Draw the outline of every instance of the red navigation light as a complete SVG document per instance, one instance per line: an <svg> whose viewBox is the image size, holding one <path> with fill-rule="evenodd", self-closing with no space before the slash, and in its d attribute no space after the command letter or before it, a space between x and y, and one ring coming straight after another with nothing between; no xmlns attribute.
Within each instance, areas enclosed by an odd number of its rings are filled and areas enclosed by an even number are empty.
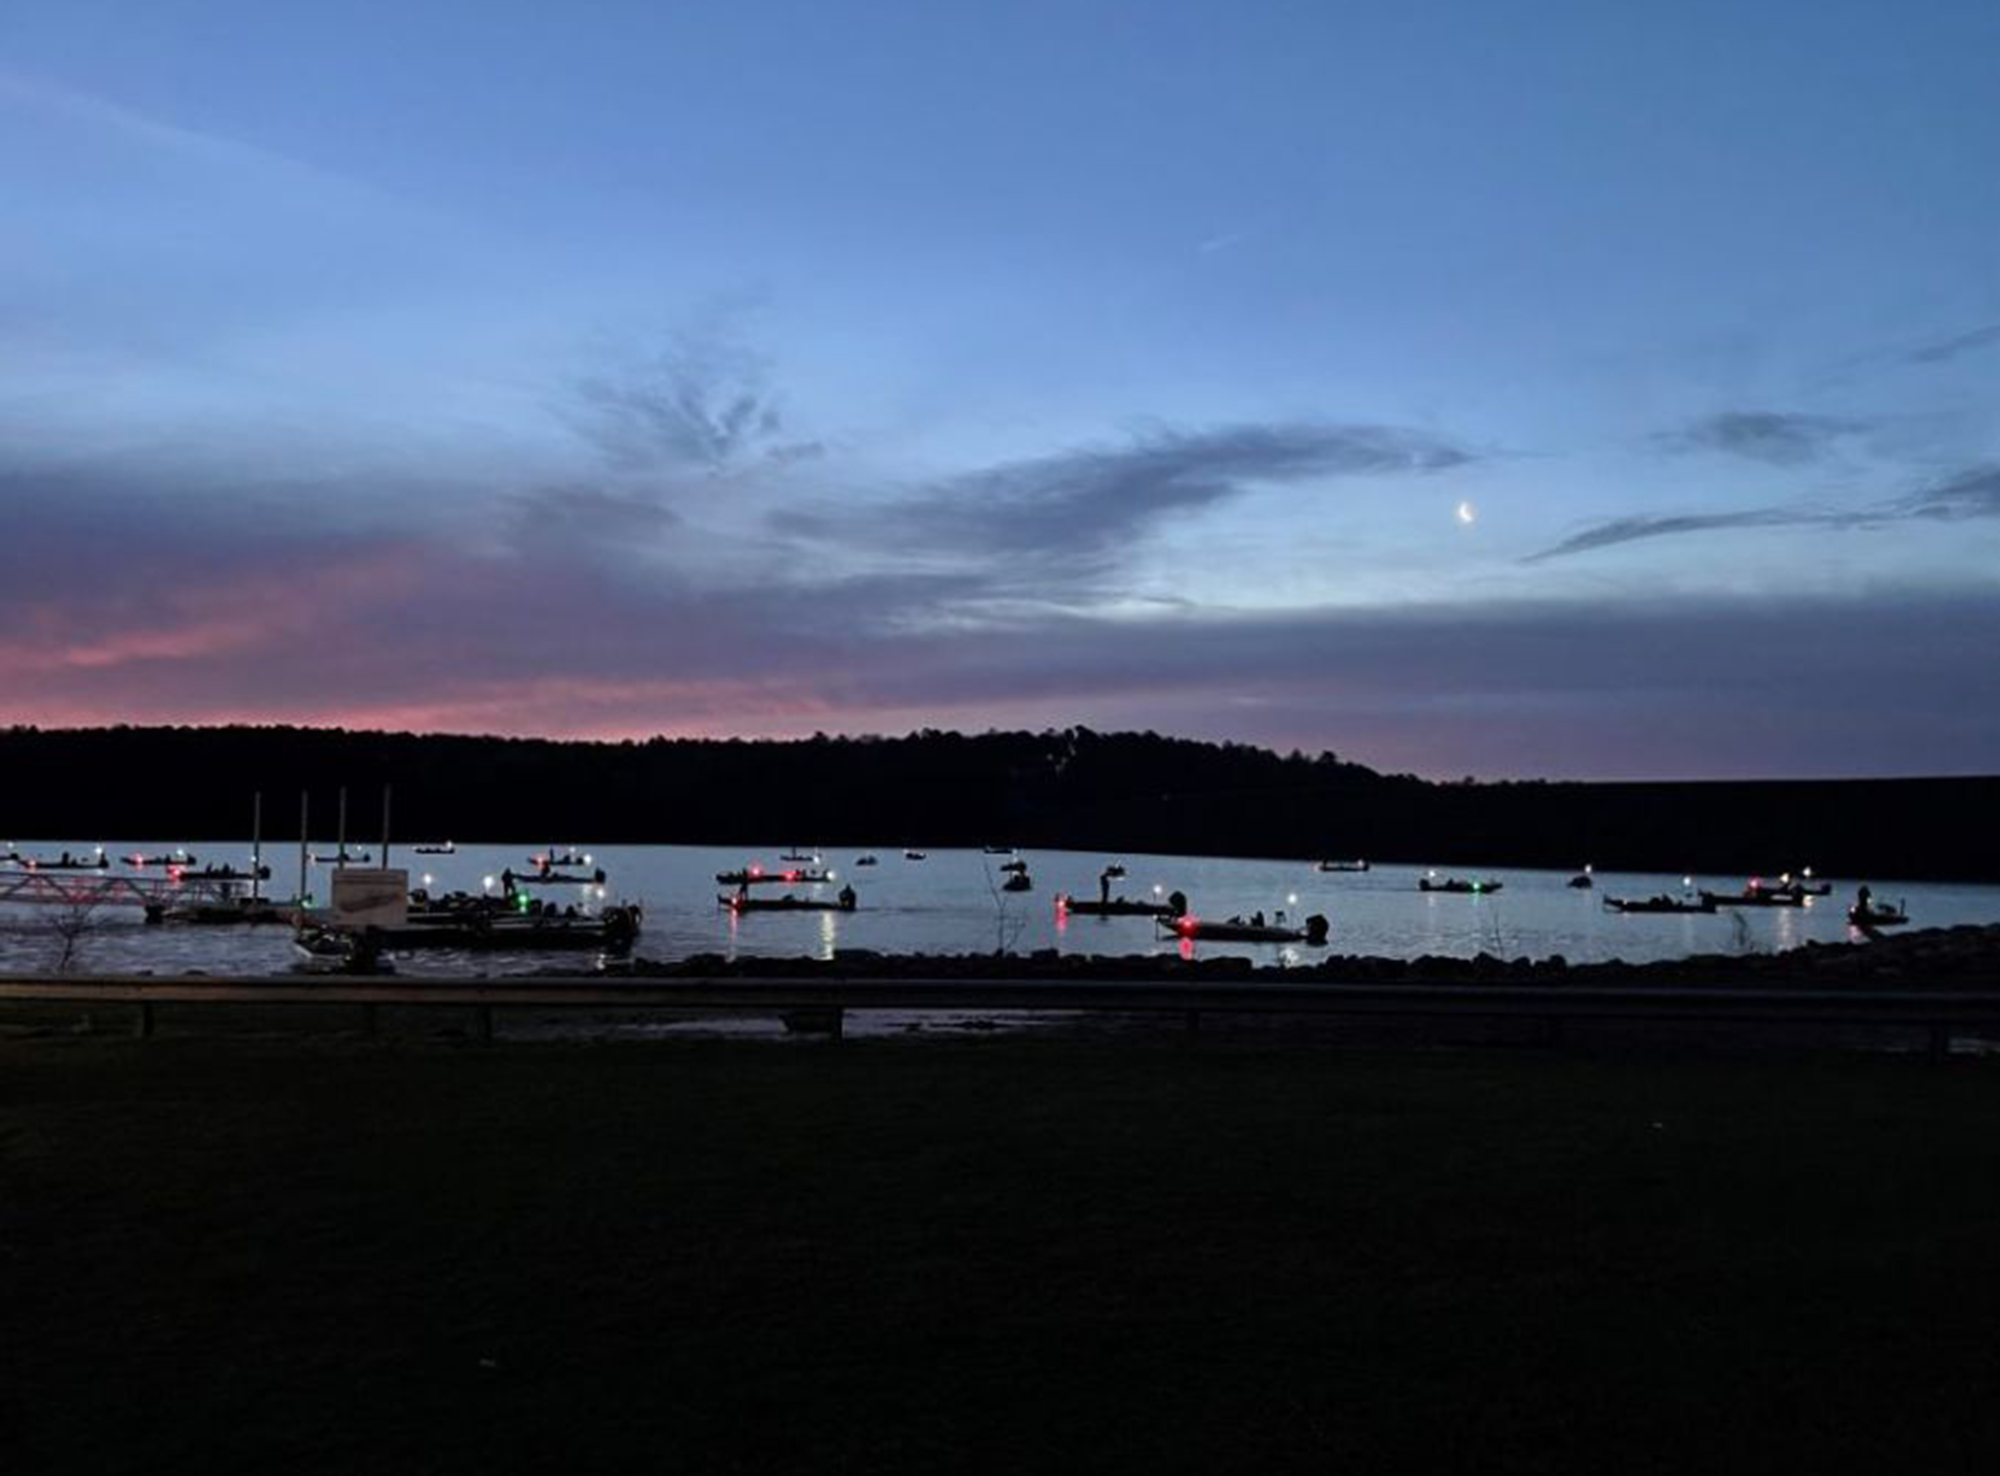
<svg viewBox="0 0 2000 1476"><path fill-rule="evenodd" d="M784 872L782 879L789 883L798 881L800 877L800 873L795 869Z"/></svg>
<svg viewBox="0 0 2000 1476"><path fill-rule="evenodd" d="M752 876L760 876L764 873L761 863L752 863L748 869L748 874Z"/></svg>
<svg viewBox="0 0 2000 1476"><path fill-rule="evenodd" d="M1193 938L1198 934L1200 926L1198 918L1190 914L1177 919L1174 925L1177 932L1184 938Z"/></svg>

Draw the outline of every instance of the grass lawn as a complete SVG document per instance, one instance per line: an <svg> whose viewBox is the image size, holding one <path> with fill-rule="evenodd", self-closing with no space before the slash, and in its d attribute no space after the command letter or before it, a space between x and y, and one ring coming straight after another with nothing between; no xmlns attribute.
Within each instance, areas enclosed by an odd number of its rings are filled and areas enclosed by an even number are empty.
<svg viewBox="0 0 2000 1476"><path fill-rule="evenodd" d="M0 1466L9 1472L858 1471L1978 1471L2000 1470L2000 1066L1869 1057L1694 1059L1554 1053L1347 1051L1222 1040L1024 1040L445 1045L340 1040L0 1040Z"/></svg>

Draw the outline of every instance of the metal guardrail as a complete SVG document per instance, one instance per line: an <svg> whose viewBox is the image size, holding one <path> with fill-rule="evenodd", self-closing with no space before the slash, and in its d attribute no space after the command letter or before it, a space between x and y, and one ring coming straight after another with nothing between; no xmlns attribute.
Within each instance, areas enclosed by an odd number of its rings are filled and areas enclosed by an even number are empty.
<svg viewBox="0 0 2000 1476"><path fill-rule="evenodd" d="M812 1016L827 1033L839 1035L846 1012L861 1010L923 1011L1100 1012L1178 1015L1194 1030L1205 1016L1295 1014L1317 1016L1532 1019L1559 1031L1562 1022L1596 1020L1667 1021L1715 1024L1904 1027L1926 1031L1934 1056L1948 1053L1953 1030L2000 1029L2000 991L1762 989L1428 984L1371 985L1245 981L847 978L703 978L607 979L600 976L441 980L285 975L253 978L198 976L19 976L0 979L0 1001L136 1006L136 1033L151 1035L155 1005L343 1005L361 1007L369 1029L377 1007L470 1009L481 1038L492 1038L495 1011L579 1009L733 1011Z"/></svg>

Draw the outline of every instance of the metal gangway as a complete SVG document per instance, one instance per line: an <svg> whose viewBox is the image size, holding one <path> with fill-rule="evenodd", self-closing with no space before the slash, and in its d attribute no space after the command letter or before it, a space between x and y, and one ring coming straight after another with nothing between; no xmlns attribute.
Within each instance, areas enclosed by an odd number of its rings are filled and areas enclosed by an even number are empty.
<svg viewBox="0 0 2000 1476"><path fill-rule="evenodd" d="M105 906L157 907L230 902L251 896L252 880L245 876L222 877L174 868L159 876L117 874L97 869L73 870L26 866L0 866L0 903L69 908Z"/></svg>

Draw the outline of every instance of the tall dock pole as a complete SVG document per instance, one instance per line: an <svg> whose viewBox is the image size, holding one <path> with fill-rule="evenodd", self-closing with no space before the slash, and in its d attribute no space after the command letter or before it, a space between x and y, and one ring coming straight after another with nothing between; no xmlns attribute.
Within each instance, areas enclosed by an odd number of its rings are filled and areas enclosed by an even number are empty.
<svg viewBox="0 0 2000 1476"><path fill-rule="evenodd" d="M253 903L261 898L261 820L262 814L261 791L253 792L253 835L252 839L251 896Z"/></svg>
<svg viewBox="0 0 2000 1476"><path fill-rule="evenodd" d="M382 797L382 822L379 866L386 870L390 863L391 814L392 786L385 782Z"/></svg>
<svg viewBox="0 0 2000 1476"><path fill-rule="evenodd" d="M296 901L302 910L305 906L308 893L309 841L309 791L302 789L300 801L299 848L299 877Z"/></svg>
<svg viewBox="0 0 2000 1476"><path fill-rule="evenodd" d="M338 807L337 824L336 869L343 869L346 863L345 845L347 810L347 789L343 786L338 789Z"/></svg>

